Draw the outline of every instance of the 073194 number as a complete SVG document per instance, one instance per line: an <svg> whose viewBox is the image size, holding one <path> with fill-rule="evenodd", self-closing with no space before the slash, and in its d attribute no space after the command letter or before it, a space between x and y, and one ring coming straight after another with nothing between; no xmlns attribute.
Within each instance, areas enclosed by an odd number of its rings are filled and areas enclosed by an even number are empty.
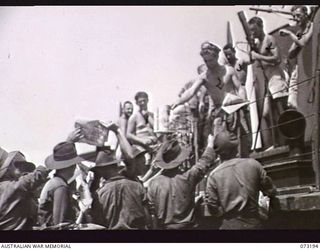
<svg viewBox="0 0 320 250"><path fill-rule="evenodd" d="M318 244L312 243L314 244L310 244L304 243L305 244L300 244L300 248L305 249L313 249L318 248Z"/></svg>

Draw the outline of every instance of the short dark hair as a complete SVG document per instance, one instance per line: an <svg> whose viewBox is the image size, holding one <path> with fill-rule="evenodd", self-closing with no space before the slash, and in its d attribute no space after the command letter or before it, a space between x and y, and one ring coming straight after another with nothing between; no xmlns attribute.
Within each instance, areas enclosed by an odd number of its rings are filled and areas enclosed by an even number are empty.
<svg viewBox="0 0 320 250"><path fill-rule="evenodd" d="M228 50L229 49L234 52L236 52L232 44L230 43L226 44L223 48L223 50Z"/></svg>
<svg viewBox="0 0 320 250"><path fill-rule="evenodd" d="M123 105L124 108L126 104L129 104L133 106L132 102L130 101L125 101Z"/></svg>
<svg viewBox="0 0 320 250"><path fill-rule="evenodd" d="M263 26L263 21L260 17L254 16L256 17L252 17L248 22L249 25L254 24L258 25L257 26L262 28Z"/></svg>
<svg viewBox="0 0 320 250"><path fill-rule="evenodd" d="M140 91L136 93L135 98L136 102L139 98L147 98L148 100L148 94L146 92Z"/></svg>

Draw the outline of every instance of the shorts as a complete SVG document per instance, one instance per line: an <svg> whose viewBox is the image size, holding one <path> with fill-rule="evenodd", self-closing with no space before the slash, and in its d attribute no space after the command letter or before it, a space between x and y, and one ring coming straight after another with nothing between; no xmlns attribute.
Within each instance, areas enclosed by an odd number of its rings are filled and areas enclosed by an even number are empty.
<svg viewBox="0 0 320 250"><path fill-rule="evenodd" d="M288 96L288 87L286 81L279 75L273 75L269 81L268 86L268 87L273 99L276 99L282 97Z"/></svg>

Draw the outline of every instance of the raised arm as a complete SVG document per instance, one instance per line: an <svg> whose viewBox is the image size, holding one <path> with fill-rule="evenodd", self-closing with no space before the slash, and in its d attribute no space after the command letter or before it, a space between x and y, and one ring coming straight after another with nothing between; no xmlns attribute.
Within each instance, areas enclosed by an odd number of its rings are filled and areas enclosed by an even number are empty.
<svg viewBox="0 0 320 250"><path fill-rule="evenodd" d="M267 45L266 50L270 52L270 55L263 55L254 51L251 51L251 58L254 60L258 60L262 61L266 63L275 64L280 63L281 59L280 52L279 54L279 49L274 38L275 37L270 36L267 41L268 44Z"/></svg>
<svg viewBox="0 0 320 250"><path fill-rule="evenodd" d="M33 190L45 182L47 178L47 176L50 170L49 170L43 166L39 166L31 173L29 173L19 178L19 179L15 184L18 189L29 192Z"/></svg>
<svg viewBox="0 0 320 250"><path fill-rule="evenodd" d="M199 160L192 168L188 170L185 174L190 181L195 185L199 182L200 182L207 172L213 163L215 158L215 153L213 149L214 143L214 137L211 135L209 135L208 138L207 148Z"/></svg>
<svg viewBox="0 0 320 250"><path fill-rule="evenodd" d="M288 58L291 59L295 58L298 54L302 47L304 47L306 44L310 39L313 33L313 23L310 23L310 27L309 27L307 32L299 39L296 34L288 30L286 30L284 29L279 31L281 35L282 34L287 35L293 40L293 44L291 46L289 50Z"/></svg>
<svg viewBox="0 0 320 250"><path fill-rule="evenodd" d="M182 96L172 105L172 109L174 109L178 106L182 104L183 104L191 99L198 91L203 84L204 84L204 80L206 76L206 72L203 72L194 82L192 86L182 94Z"/></svg>
<svg viewBox="0 0 320 250"><path fill-rule="evenodd" d="M117 137L122 152L126 160L131 160L135 157L133 157L133 152L132 147L125 136L123 131L121 130L117 124L113 122L107 123L100 121L100 124L106 128L114 132Z"/></svg>
<svg viewBox="0 0 320 250"><path fill-rule="evenodd" d="M280 35L284 36L287 35L290 37L297 46L302 47L306 45L306 44L310 39L313 33L313 23L311 22L309 27L308 28L307 32L302 35L300 39L299 40L298 36L291 31L286 29L282 29L279 31Z"/></svg>
<svg viewBox="0 0 320 250"><path fill-rule="evenodd" d="M121 118L120 118L118 122L118 125L121 131L122 130L124 134L125 135L126 135L127 125L127 121L125 119Z"/></svg>

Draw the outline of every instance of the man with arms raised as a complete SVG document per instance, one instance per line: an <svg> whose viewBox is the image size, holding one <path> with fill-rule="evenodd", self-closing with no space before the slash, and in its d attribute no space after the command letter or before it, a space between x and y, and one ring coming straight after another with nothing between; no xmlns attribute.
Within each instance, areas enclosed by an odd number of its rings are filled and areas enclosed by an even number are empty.
<svg viewBox="0 0 320 250"><path fill-rule="evenodd" d="M174 139L164 142L160 148L155 158L155 163L163 170L161 174L150 181L148 188L148 197L151 204L154 208L155 216L158 222L158 229L191 229L195 224L195 192L196 186L203 178L209 169L214 160L213 141L213 136L209 134L208 139L207 148L198 162L187 171L183 171L183 164L188 158L191 152L191 148L183 145Z"/></svg>

